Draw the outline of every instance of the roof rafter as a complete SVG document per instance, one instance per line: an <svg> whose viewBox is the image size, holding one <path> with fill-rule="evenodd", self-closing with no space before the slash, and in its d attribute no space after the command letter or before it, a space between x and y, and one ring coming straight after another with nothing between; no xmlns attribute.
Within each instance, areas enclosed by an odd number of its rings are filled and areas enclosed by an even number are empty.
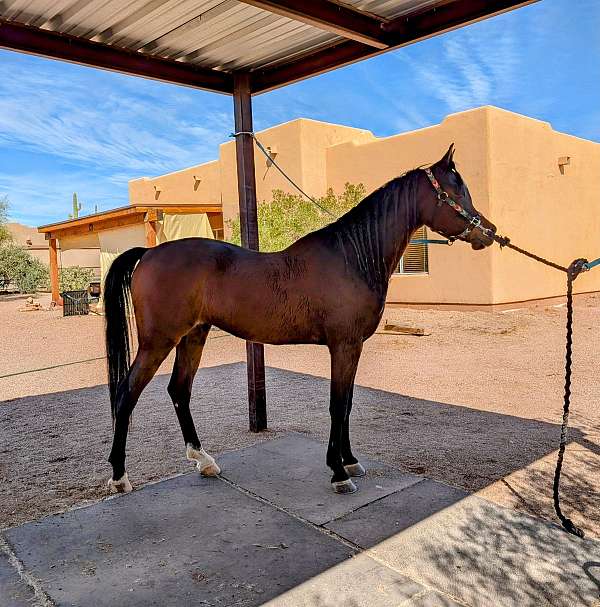
<svg viewBox="0 0 600 607"><path fill-rule="evenodd" d="M381 26L391 38L391 46L383 50L375 50L353 40L345 41L310 54L306 54L288 63L252 72L253 93L263 92L339 67L380 54L386 50L393 50L420 40L505 12L539 1L540 0L455 0L451 2L441 0L437 4L422 11L391 20Z"/></svg>
<svg viewBox="0 0 600 607"><path fill-rule="evenodd" d="M212 91L232 94L233 88L233 79L230 73L202 68L188 64L115 47L81 38L38 28L14 23L0 19L0 48L8 49L120 72Z"/></svg>
<svg viewBox="0 0 600 607"><path fill-rule="evenodd" d="M389 45L388 40L389 36L383 28L388 20L354 8L349 5L343 4L330 0L239 0L242 2L285 17L302 22L378 49L386 49Z"/></svg>

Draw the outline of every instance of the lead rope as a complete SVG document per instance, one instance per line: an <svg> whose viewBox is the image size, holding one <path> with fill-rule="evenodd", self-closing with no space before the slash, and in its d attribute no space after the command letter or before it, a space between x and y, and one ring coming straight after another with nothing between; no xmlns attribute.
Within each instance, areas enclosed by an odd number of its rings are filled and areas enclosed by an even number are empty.
<svg viewBox="0 0 600 607"><path fill-rule="evenodd" d="M563 514L560 504L560 481L567 440L571 393L572 342L573 328L573 282L581 272L586 271L598 264L594 262L589 262L585 259L576 259L567 268L511 244L508 238L500 236L494 236L494 240L499 243L501 249L505 246L514 250L545 265L566 273L567 277L567 299L566 306L567 310L566 331L565 380L563 413L558 454L553 483L553 503L555 511L565 531L583 539L584 535L583 530L575 525L572 520Z"/></svg>
<svg viewBox="0 0 600 607"><path fill-rule="evenodd" d="M560 520L564 529L568 532L581 538L585 537L583 530L575 525L570 519L563 514L560 504L560 495L559 491L562 467L567 440L568 426L571 392L572 341L573 301L572 286L574 280L582 270L581 264L588 262L585 260L575 260L567 270L567 306L566 339L565 378L565 384L563 414L559 447L553 483L553 500L555 512Z"/></svg>

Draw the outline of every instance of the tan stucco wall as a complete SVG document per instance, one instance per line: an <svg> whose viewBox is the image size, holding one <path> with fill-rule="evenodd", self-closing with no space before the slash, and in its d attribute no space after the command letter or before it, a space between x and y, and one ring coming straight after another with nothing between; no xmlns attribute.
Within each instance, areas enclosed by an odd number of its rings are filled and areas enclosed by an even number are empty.
<svg viewBox="0 0 600 607"><path fill-rule="evenodd" d="M550 124L491 107L487 112L489 123L490 184L492 204L491 214L501 233L506 232L514 243L566 266L577 257L600 257L600 144L555 131ZM512 251L495 248L492 252L493 304L563 295L565 291L565 278L563 274L526 259ZM600 272L593 271L579 277L574 284L574 292L600 291ZM571 158L561 174L558 159L567 156Z"/></svg>
<svg viewBox="0 0 600 607"><path fill-rule="evenodd" d="M329 187L340 193L346 182L364 184L369 192L409 169L438 160L453 141L456 146L455 161L468 185L476 207L517 244L565 264L577 256L600 256L600 217L596 211L600 193L600 145L554 131L549 124L493 107L483 107L447 116L441 124L385 138L376 138L369 131L300 118L257 133L261 142L276 153L275 160L309 194L321 197ZM564 295L564 277L508 250L500 251L498 247L479 252L460 242L452 247L429 245L429 275L396 275L392 277L388 298L389 303L428 303L495 304ZM130 182L131 202L192 203L222 203L224 222L238 215L237 173L234 141L220 145L219 160L152 179L144 178ZM297 193L279 172L256 150L256 179L258 201L269 200L274 189ZM575 284L576 292L600 290L599 270L581 277ZM559 172L558 157L571 156L563 174ZM200 180L194 191L194 175ZM154 185L160 191L158 199Z"/></svg>
<svg viewBox="0 0 600 607"><path fill-rule="evenodd" d="M219 160L188 168L154 178L143 177L129 182L129 197L130 203L145 204L217 204L221 203L220 177Z"/></svg>

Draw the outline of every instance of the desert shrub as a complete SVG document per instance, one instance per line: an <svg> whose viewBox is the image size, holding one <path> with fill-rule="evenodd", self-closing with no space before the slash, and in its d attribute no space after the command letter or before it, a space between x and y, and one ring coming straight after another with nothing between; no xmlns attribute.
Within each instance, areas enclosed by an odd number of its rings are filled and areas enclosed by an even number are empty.
<svg viewBox="0 0 600 607"><path fill-rule="evenodd" d="M271 201L259 204L257 211L260 250L267 252L282 250L303 236L332 222L356 205L364 196L366 190L362 184L354 185L346 183L344 190L341 194L336 194L330 188L325 196L317 199L318 204L332 212L333 217L302 196L288 193L278 190L273 191ZM240 222L239 216L229 222L231 233L230 242L241 245Z"/></svg>
<svg viewBox="0 0 600 607"><path fill-rule="evenodd" d="M20 293L33 293L39 289L46 289L49 281L49 271L47 266L34 257L27 251L11 243L5 243L0 248L0 276L14 284Z"/></svg>
<svg viewBox="0 0 600 607"><path fill-rule="evenodd" d="M71 267L62 268L59 273L59 278L60 292L67 291L84 290L88 288L90 283L94 275L94 271L88 268L83 268L79 266L73 266Z"/></svg>

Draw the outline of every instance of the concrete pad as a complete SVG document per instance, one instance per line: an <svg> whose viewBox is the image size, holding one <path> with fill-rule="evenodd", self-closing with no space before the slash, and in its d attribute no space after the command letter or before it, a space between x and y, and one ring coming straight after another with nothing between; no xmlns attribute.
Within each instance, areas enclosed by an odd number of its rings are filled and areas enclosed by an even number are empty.
<svg viewBox="0 0 600 607"><path fill-rule="evenodd" d="M30 607L34 598L34 592L29 586L22 581L18 573L9 562L7 557L4 553L0 551L0 604L3 607Z"/></svg>
<svg viewBox="0 0 600 607"><path fill-rule="evenodd" d="M125 605L129 607L207 605L218 606L229 605L258 606L307 581L315 579L332 568L340 574L331 574L341 588L346 588L350 597L357 570L363 571L365 589L383 579L391 593L407 598L423 590L420 586L363 555L348 561L355 551L334 538L238 491L219 479L205 479L195 472L151 485L132 493L5 531L5 537L19 558L56 604L81 607ZM390 602L367 603L359 596L356 604L386 607ZM321 592L317 582L308 589Z"/></svg>
<svg viewBox="0 0 600 607"><path fill-rule="evenodd" d="M600 542L580 539L566 533L557 526L501 507L474 496L470 496L400 532L393 535L393 524L387 524L389 538L373 546L371 552L397 571L429 587L456 598L472 607L544 607L600 606ZM373 525L385 525L384 520L380 517L371 521ZM386 498L403 500L404 491ZM375 504L364 508L366 518Z"/></svg>
<svg viewBox="0 0 600 607"><path fill-rule="evenodd" d="M412 605L408 602L413 597L422 595L428 591L420 585L369 558L363 553L344 562L299 585L265 604L264 607L398 607L398 605Z"/></svg>
<svg viewBox="0 0 600 607"><path fill-rule="evenodd" d="M373 546L467 497L469 494L463 490L426 479L420 482L331 522L326 527L357 544L365 548Z"/></svg>
<svg viewBox="0 0 600 607"><path fill-rule="evenodd" d="M402 473L387 465L364 458L359 459L368 471L365 477L352 479L360 490L350 495L338 495L331 490L331 470L325 465L326 445L296 434L290 434L282 438L270 441L238 451L225 454L218 458L218 462L222 469L222 475L238 485L315 524L321 525L347 514L373 501L422 481L422 477Z"/></svg>

